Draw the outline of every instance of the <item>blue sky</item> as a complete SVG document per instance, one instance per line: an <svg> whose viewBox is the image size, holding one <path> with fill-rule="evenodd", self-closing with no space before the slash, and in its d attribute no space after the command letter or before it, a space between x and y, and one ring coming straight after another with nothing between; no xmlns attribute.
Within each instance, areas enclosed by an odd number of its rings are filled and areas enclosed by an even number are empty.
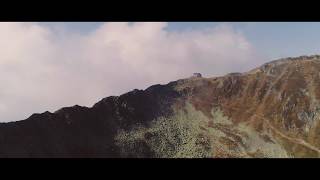
<svg viewBox="0 0 320 180"><path fill-rule="evenodd" d="M209 28L224 24L231 25L235 30L244 34L246 38L250 41L260 54L267 59L273 59L290 56L296 56L320 53L320 23L316 22L233 22L193 22L169 22L167 29L169 31L184 31ZM94 30L99 27L102 23L98 22L67 22L69 23L60 22L58 23L43 23L50 26L62 26L68 30L83 33L87 33Z"/></svg>
<svg viewBox="0 0 320 180"><path fill-rule="evenodd" d="M277 58L291 56L296 56L312 54L316 54L320 53L320 23L316 22L239 22L235 23L223 23L225 24L229 24L235 28L238 31L242 32L245 36L262 55L267 58ZM171 23L171 30L182 30L192 28L204 28L221 24L216 22L210 22L206 23L199 22L195 23Z"/></svg>

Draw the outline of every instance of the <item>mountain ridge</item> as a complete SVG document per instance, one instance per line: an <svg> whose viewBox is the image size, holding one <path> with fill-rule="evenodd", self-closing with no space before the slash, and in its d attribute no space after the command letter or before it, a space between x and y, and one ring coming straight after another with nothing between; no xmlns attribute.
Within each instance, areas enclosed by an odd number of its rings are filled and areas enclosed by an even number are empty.
<svg viewBox="0 0 320 180"><path fill-rule="evenodd" d="M0 124L0 157L319 157L320 141L320 125L318 121L320 113L320 94L317 90L320 85L320 55L302 56L292 58L284 58L266 63L259 67L245 73L230 73L224 76L208 78L194 77L173 81L164 85L153 85L143 90L134 90L119 96L110 96L102 99L91 107L75 106L61 108L53 113L47 111L40 114L34 114L25 120Z"/></svg>

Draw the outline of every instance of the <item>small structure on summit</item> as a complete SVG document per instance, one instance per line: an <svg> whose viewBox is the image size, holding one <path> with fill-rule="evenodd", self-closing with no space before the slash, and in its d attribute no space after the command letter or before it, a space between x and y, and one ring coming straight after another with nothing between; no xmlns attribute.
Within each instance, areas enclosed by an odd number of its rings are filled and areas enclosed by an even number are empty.
<svg viewBox="0 0 320 180"><path fill-rule="evenodd" d="M192 78L193 77L201 78L202 77L201 73L193 73L193 74Z"/></svg>

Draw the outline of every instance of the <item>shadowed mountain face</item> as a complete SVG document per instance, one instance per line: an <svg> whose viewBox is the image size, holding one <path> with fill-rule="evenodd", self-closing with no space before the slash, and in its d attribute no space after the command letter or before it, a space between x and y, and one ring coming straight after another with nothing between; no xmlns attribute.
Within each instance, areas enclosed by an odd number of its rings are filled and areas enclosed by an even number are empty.
<svg viewBox="0 0 320 180"><path fill-rule="evenodd" d="M53 113L48 112L33 115L26 120L0 124L0 157L319 157L320 153L320 67L320 56L305 56L294 58L287 58L271 62L245 73L232 73L222 77L204 78L197 76L172 82L166 85L154 85L145 90L135 90L118 97L107 97L90 108L78 106L63 108Z"/></svg>

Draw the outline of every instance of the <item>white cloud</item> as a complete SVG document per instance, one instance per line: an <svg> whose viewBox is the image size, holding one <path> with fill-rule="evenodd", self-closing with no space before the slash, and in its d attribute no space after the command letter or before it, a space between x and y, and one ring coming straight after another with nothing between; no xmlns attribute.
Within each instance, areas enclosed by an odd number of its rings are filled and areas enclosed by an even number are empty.
<svg viewBox="0 0 320 180"><path fill-rule="evenodd" d="M247 70L258 64L254 49L242 34L236 31L230 26L223 25L207 29L180 32L166 31L167 23L106 23L88 34L80 34L52 28L35 23L0 23L0 121L8 121L25 119L33 113L42 112L47 110L54 111L61 107L77 104L89 106L106 96L120 94L136 88L145 88L153 84L164 83L189 76L194 72L202 72L205 76L222 75L229 72Z"/></svg>

